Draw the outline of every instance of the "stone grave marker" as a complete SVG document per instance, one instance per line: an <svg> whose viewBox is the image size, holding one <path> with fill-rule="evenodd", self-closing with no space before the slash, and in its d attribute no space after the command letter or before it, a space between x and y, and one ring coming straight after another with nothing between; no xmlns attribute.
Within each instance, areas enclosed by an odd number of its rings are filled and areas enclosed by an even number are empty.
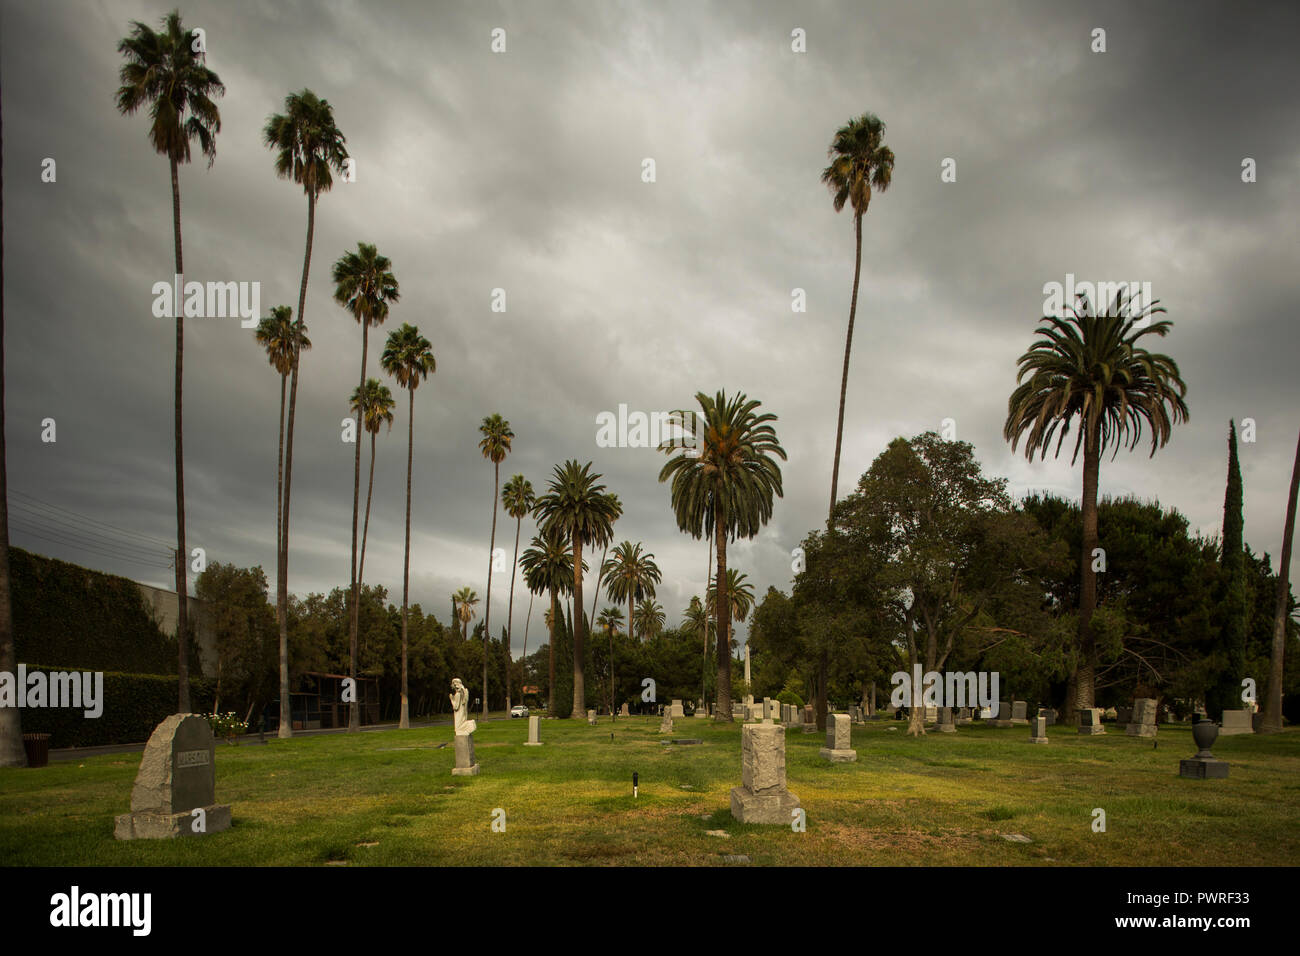
<svg viewBox="0 0 1300 956"><path fill-rule="evenodd" d="M673 720L670 708L666 709L661 720L661 725L659 729L660 734L673 733Z"/></svg>
<svg viewBox="0 0 1300 956"><path fill-rule="evenodd" d="M968 707L962 707L957 709L954 721L955 725L968 725L973 722L972 715L972 709Z"/></svg>
<svg viewBox="0 0 1300 956"><path fill-rule="evenodd" d="M818 752L821 757L831 762L855 762L857 756L856 751L851 748L851 718L846 714L828 714L827 719L826 745Z"/></svg>
<svg viewBox="0 0 1300 956"><path fill-rule="evenodd" d="M630 716L629 703L625 702L621 705L619 715L625 717Z"/></svg>
<svg viewBox="0 0 1300 956"><path fill-rule="evenodd" d="M1047 721L1044 716L1039 715L1033 719L1030 740L1034 744L1047 744L1049 741L1046 732Z"/></svg>
<svg viewBox="0 0 1300 956"><path fill-rule="evenodd" d="M742 729L742 785L730 791L731 812L734 818L743 823L756 823L789 826L792 821L792 811L799 807L799 800L786 787L785 730L780 725L768 723L746 724Z"/></svg>
<svg viewBox="0 0 1300 956"><path fill-rule="evenodd" d="M231 807L215 804L215 740L207 720L195 714L175 714L167 717L155 728L147 743L132 791L131 812L116 817L114 834L117 839L161 839L224 831L231 826Z"/></svg>
<svg viewBox="0 0 1300 956"><path fill-rule="evenodd" d="M540 738L540 717L535 715L528 718L529 723L528 730L528 739L524 746L538 746L542 745Z"/></svg>
<svg viewBox="0 0 1300 956"><path fill-rule="evenodd" d="M938 716L936 730L942 733L956 733L956 727L953 707L945 707L938 708Z"/></svg>
<svg viewBox="0 0 1300 956"><path fill-rule="evenodd" d="M1028 725L1027 712L1027 705L1025 701L1013 700L1011 714L1011 720L1014 725Z"/></svg>
<svg viewBox="0 0 1300 956"><path fill-rule="evenodd" d="M1197 779L1227 779L1229 771L1229 763L1213 757L1210 748L1218 737L1220 731L1218 726L1208 719L1203 719L1193 724L1193 737L1199 749L1194 757L1180 760L1179 776Z"/></svg>
<svg viewBox="0 0 1300 956"><path fill-rule="evenodd" d="M1079 722L1078 731L1080 735L1101 735L1106 733L1102 722L1103 709L1099 708L1085 708L1078 711L1078 718Z"/></svg>
<svg viewBox="0 0 1300 956"><path fill-rule="evenodd" d="M594 709L588 709L587 714L588 724L594 726L598 724L597 716L597 711Z"/></svg>
<svg viewBox="0 0 1300 956"><path fill-rule="evenodd" d="M1231 710L1225 709L1222 713L1222 721L1219 736L1228 736L1254 733L1251 711L1243 709Z"/></svg>
<svg viewBox="0 0 1300 956"><path fill-rule="evenodd" d="M681 718L685 716L684 713L683 703L681 699L672 699L671 704L670 713L673 718Z"/></svg>
<svg viewBox="0 0 1300 956"><path fill-rule="evenodd" d="M1005 700L997 702L995 712L992 719L989 722L990 726L1001 728L1005 728L1013 726L1011 715L1012 711L1010 702Z"/></svg>
<svg viewBox="0 0 1300 956"><path fill-rule="evenodd" d="M1132 709L1131 718L1126 727L1126 736L1148 737L1153 738L1158 734L1156 700L1149 698L1135 699Z"/></svg>
<svg viewBox="0 0 1300 956"><path fill-rule="evenodd" d="M1039 716L1043 716L1047 722L1047 726L1051 726L1055 725L1059 716L1058 712L1054 709L1050 708L1040 708L1039 712Z"/></svg>

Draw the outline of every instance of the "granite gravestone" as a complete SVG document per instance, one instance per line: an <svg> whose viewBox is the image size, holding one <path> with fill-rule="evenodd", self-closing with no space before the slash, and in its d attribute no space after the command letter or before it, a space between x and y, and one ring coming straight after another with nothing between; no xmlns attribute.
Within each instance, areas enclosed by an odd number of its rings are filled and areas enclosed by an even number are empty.
<svg viewBox="0 0 1300 956"><path fill-rule="evenodd" d="M1224 709L1222 713L1222 725L1219 732L1219 736L1228 736L1254 733L1251 711L1243 709L1229 710Z"/></svg>
<svg viewBox="0 0 1300 956"><path fill-rule="evenodd" d="M1081 708L1078 712L1078 731L1080 735L1101 735L1106 733L1102 722L1103 709L1099 708Z"/></svg>
<svg viewBox="0 0 1300 956"><path fill-rule="evenodd" d="M1049 742L1046 732L1047 721L1044 716L1039 715L1033 719L1030 740L1034 744L1046 744Z"/></svg>
<svg viewBox="0 0 1300 956"><path fill-rule="evenodd" d="M117 839L157 839L220 832L231 826L231 806L215 804L215 740L207 720L195 714L175 714L164 719L152 733L146 746L132 792L130 813L116 816L114 834Z"/></svg>
<svg viewBox="0 0 1300 956"><path fill-rule="evenodd" d="M540 738L540 720L539 716L529 716L528 739L524 746L538 746L542 745Z"/></svg>
<svg viewBox="0 0 1300 956"><path fill-rule="evenodd" d="M1157 736L1157 720L1156 699L1140 698L1134 701L1131 713L1131 718L1126 727L1126 735L1153 738Z"/></svg>
<svg viewBox="0 0 1300 956"><path fill-rule="evenodd" d="M743 823L789 825L792 820L792 811L799 807L799 799L786 788L785 743L784 728L776 723L745 724L742 730L742 786L731 790L731 811L734 818Z"/></svg>
<svg viewBox="0 0 1300 956"><path fill-rule="evenodd" d="M953 708L945 706L938 709L938 718L936 728L937 731L943 733L956 733L956 728Z"/></svg>
<svg viewBox="0 0 1300 956"><path fill-rule="evenodd" d="M825 746L818 752L821 757L831 762L855 762L857 756L856 751L851 748L851 718L846 714L828 714Z"/></svg>
<svg viewBox="0 0 1300 956"><path fill-rule="evenodd" d="M1013 726L1011 715L1011 705L1009 701L999 701L996 705L996 710L992 718L989 722L992 727L1005 728Z"/></svg>
<svg viewBox="0 0 1300 956"><path fill-rule="evenodd" d="M1013 725L1027 725L1029 722L1027 718L1027 705L1025 701L1014 700L1012 703L1011 720Z"/></svg>

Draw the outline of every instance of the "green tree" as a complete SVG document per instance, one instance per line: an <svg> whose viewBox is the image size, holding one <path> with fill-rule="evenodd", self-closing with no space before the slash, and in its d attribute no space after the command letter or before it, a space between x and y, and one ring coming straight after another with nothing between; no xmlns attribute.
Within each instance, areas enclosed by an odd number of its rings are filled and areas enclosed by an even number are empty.
<svg viewBox="0 0 1300 956"><path fill-rule="evenodd" d="M1150 323L1151 315L1167 311L1156 303L1137 305L1121 290L1107 311L1097 315L1086 295L1081 294L1064 317L1045 316L1036 332L1039 338L1019 359L1018 385L1009 398L1004 434L1014 450L1023 437L1026 457L1046 457L1053 435L1060 431L1053 455L1057 455L1075 417L1080 420L1072 464L1083 449L1082 540L1078 633L1079 661L1075 674L1075 705L1080 709L1094 707L1097 650L1090 622L1096 607L1097 502L1100 458L1107 448L1136 447L1145 421L1151 431L1151 456L1170 439L1174 424L1187 420L1186 388L1174 359L1151 352L1138 343L1144 335L1165 336L1173 324L1167 320Z"/></svg>
<svg viewBox="0 0 1300 956"><path fill-rule="evenodd" d="M539 517L547 529L552 529L570 542L573 568L585 570L582 555L583 548L607 544L612 536L612 526L622 512L616 497L606 491L604 485L599 483L600 475L591 473L591 462L580 466L576 460L569 460L560 466L556 466L546 494L539 498L537 508ZM582 576L580 572L575 574L573 592L575 611L573 626L573 701L571 717L581 717L585 702L585 690L583 656L586 633L586 623L582 611Z"/></svg>
<svg viewBox="0 0 1300 956"><path fill-rule="evenodd" d="M529 547L520 555L520 564L529 590L535 594L549 594L550 608L543 614L548 631L548 715L556 716L556 636L560 618L558 596L571 594L574 586L574 573L573 556L563 535L555 528L541 530L539 534L534 536Z"/></svg>
<svg viewBox="0 0 1300 956"><path fill-rule="evenodd" d="M661 581L662 576L652 553L643 553L641 544L625 541L615 547L612 557L602 565L602 575L608 582L606 587L609 600L617 602L626 602L628 607L628 622L635 622L635 603L644 598L654 598L656 585ZM635 634L629 631L629 638L635 639Z"/></svg>
<svg viewBox="0 0 1300 956"><path fill-rule="evenodd" d="M479 443L480 450L485 458L492 462L494 469L492 518L485 609L484 640L490 633L490 620L493 554L495 550L495 537L499 482L499 466L511 450L511 445L514 435L507 421L499 413L484 417L479 429L483 436ZM482 716L486 718L488 711L487 678L487 650L485 642L484 649L483 676L485 689L482 700Z"/></svg>
<svg viewBox="0 0 1300 956"><path fill-rule="evenodd" d="M376 246L358 242L358 251L345 253L333 266L332 279L335 285L334 300L351 313L362 328L361 374L358 388L364 391L367 379L366 372L369 327L381 325L387 319L390 304L400 299L399 286L391 270L391 261L378 253ZM356 410L354 472L354 494L352 524L352 557L351 564L353 607L350 641L351 649L349 674L355 681L357 674L357 652L359 617L358 597L360 585L358 574L357 533L359 505L361 412L359 406ZM349 732L360 732L358 708L351 707Z"/></svg>
<svg viewBox="0 0 1300 956"><path fill-rule="evenodd" d="M666 619L663 607L649 597L636 604L633 617L635 628L640 634L642 641L655 637L663 630Z"/></svg>
<svg viewBox="0 0 1300 956"><path fill-rule="evenodd" d="M235 700L246 706L245 721L249 719L269 688L275 665L277 627L274 611L269 601L268 583L262 567L240 568L214 561L196 579L196 596L203 601L214 634L217 653L217 686L214 712L219 712L222 699Z"/></svg>
<svg viewBox="0 0 1300 956"><path fill-rule="evenodd" d="M403 596L401 630L402 649L401 653L400 728L409 729L408 628L411 500L412 486L414 405L415 391L419 384L436 371L436 360L429 341L421 335L417 327L404 322L399 328L390 332L381 359L381 365L388 374L395 378L399 386L407 389L409 398L408 441L403 579Z"/></svg>
<svg viewBox="0 0 1300 956"><path fill-rule="evenodd" d="M453 605L456 616L463 628L463 640L468 642L468 626L475 616L474 607L480 602L475 593L470 587L464 587L453 595Z"/></svg>
<svg viewBox="0 0 1300 956"><path fill-rule="evenodd" d="M120 69L116 105L121 114L131 115L148 104L151 121L149 137L156 152L168 158L172 192L175 275L184 276L178 166L191 160L191 142L196 140L211 169L215 156L215 138L221 127L219 111L211 97L224 94L225 89L218 76L206 66L205 54L195 32L183 29L180 16L175 9L162 20L162 30L156 32L140 21L132 21L130 35L119 42L117 50L127 60ZM177 545L175 576L178 605L178 713L189 713L189 670L186 650L190 633L187 596L187 567L189 555L186 545L183 464L183 311L176 302L174 437L177 522Z"/></svg>
<svg viewBox="0 0 1300 956"><path fill-rule="evenodd" d="M506 707L508 713L511 708L510 683L509 678L511 659L513 616L513 593L519 558L519 543L522 519L531 513L535 505L536 497L530 482L522 475L514 475L505 485L502 490L503 505L510 516L516 518L517 523L514 556L511 567L511 580L508 605L508 616L506 646L507 679L506 684Z"/></svg>
<svg viewBox="0 0 1300 956"><path fill-rule="evenodd" d="M597 618L597 627L608 637L609 645L609 711L612 717L615 711L615 691L614 687L615 677L614 637L624 622L622 610L616 607L607 607L601 611Z"/></svg>
<svg viewBox="0 0 1300 956"><path fill-rule="evenodd" d="M698 537L703 536L703 522L711 513L717 561L716 579L723 582L715 612L718 641L718 681L715 719L731 721L730 653L723 652L730 647L730 595L726 592L727 538L753 538L772 515L774 497L782 496L781 473L774 457L787 458L770 423L777 418L772 413L756 414L761 403L739 394L729 401L721 390L712 398L701 392L695 395L702 411L703 429L694 428L694 413L678 409L670 415L670 423L697 435L699 446L670 459L660 471L659 482L670 481L670 498L679 529ZM667 443L660 448L670 453L676 447Z"/></svg>
<svg viewBox="0 0 1300 956"><path fill-rule="evenodd" d="M281 375L281 391L277 457L277 518L276 525L277 547L277 561L281 548L281 525L283 501L283 480L286 398L288 378L293 368L296 332L292 319L292 307L282 305L271 308L269 317L261 319L255 333L256 340L265 350L269 364ZM307 351L312 347L304 327L298 347Z"/></svg>
<svg viewBox="0 0 1300 956"><path fill-rule="evenodd" d="M263 144L276 151L275 169L278 178L291 179L302 186L307 199L307 228L290 377L288 409L283 458L283 496L278 533L279 549L277 556L277 616L280 638L280 718L278 736L284 738L292 736L290 709L288 624L289 607L288 572L289 513L300 352L311 347L306 338L305 308L314 234L315 212L318 197L332 188L332 170L341 171L347 158L345 139L335 125L331 105L307 89L285 97L285 113L270 116L263 131Z"/></svg>
<svg viewBox="0 0 1300 956"><path fill-rule="evenodd" d="M1242 679L1245 674L1245 659L1249 609L1244 558L1243 486L1237 451L1235 424L1231 420L1228 441L1228 461L1220 562L1223 574L1218 616L1217 678L1205 694L1207 710L1214 719L1222 719L1222 710L1239 706Z"/></svg>

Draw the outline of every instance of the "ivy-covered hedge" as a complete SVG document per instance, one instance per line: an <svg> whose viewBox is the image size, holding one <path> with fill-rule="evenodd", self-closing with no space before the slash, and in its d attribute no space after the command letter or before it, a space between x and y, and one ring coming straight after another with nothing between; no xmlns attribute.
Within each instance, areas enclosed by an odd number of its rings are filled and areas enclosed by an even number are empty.
<svg viewBox="0 0 1300 956"><path fill-rule="evenodd" d="M148 674L175 674L178 655L174 637L162 634L137 584L125 578L98 572L10 547L10 563L13 630L18 660L61 661L68 668Z"/></svg>
<svg viewBox="0 0 1300 956"><path fill-rule="evenodd" d="M97 718L84 717L84 708L22 708L21 713L22 733L49 733L51 748L138 743L145 742L163 719L177 711L179 679L175 676L104 672L102 714ZM193 677L190 682L191 711L201 714L211 712L215 694L215 680ZM92 669L26 664L27 671L53 672Z"/></svg>

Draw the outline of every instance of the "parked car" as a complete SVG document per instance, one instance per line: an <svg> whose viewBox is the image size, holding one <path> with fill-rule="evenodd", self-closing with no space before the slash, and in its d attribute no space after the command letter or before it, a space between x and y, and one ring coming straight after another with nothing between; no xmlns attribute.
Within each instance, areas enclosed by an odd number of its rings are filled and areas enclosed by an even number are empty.
<svg viewBox="0 0 1300 956"><path fill-rule="evenodd" d="M511 708L510 715L511 718L523 718L529 716L529 709L523 705L516 705Z"/></svg>

